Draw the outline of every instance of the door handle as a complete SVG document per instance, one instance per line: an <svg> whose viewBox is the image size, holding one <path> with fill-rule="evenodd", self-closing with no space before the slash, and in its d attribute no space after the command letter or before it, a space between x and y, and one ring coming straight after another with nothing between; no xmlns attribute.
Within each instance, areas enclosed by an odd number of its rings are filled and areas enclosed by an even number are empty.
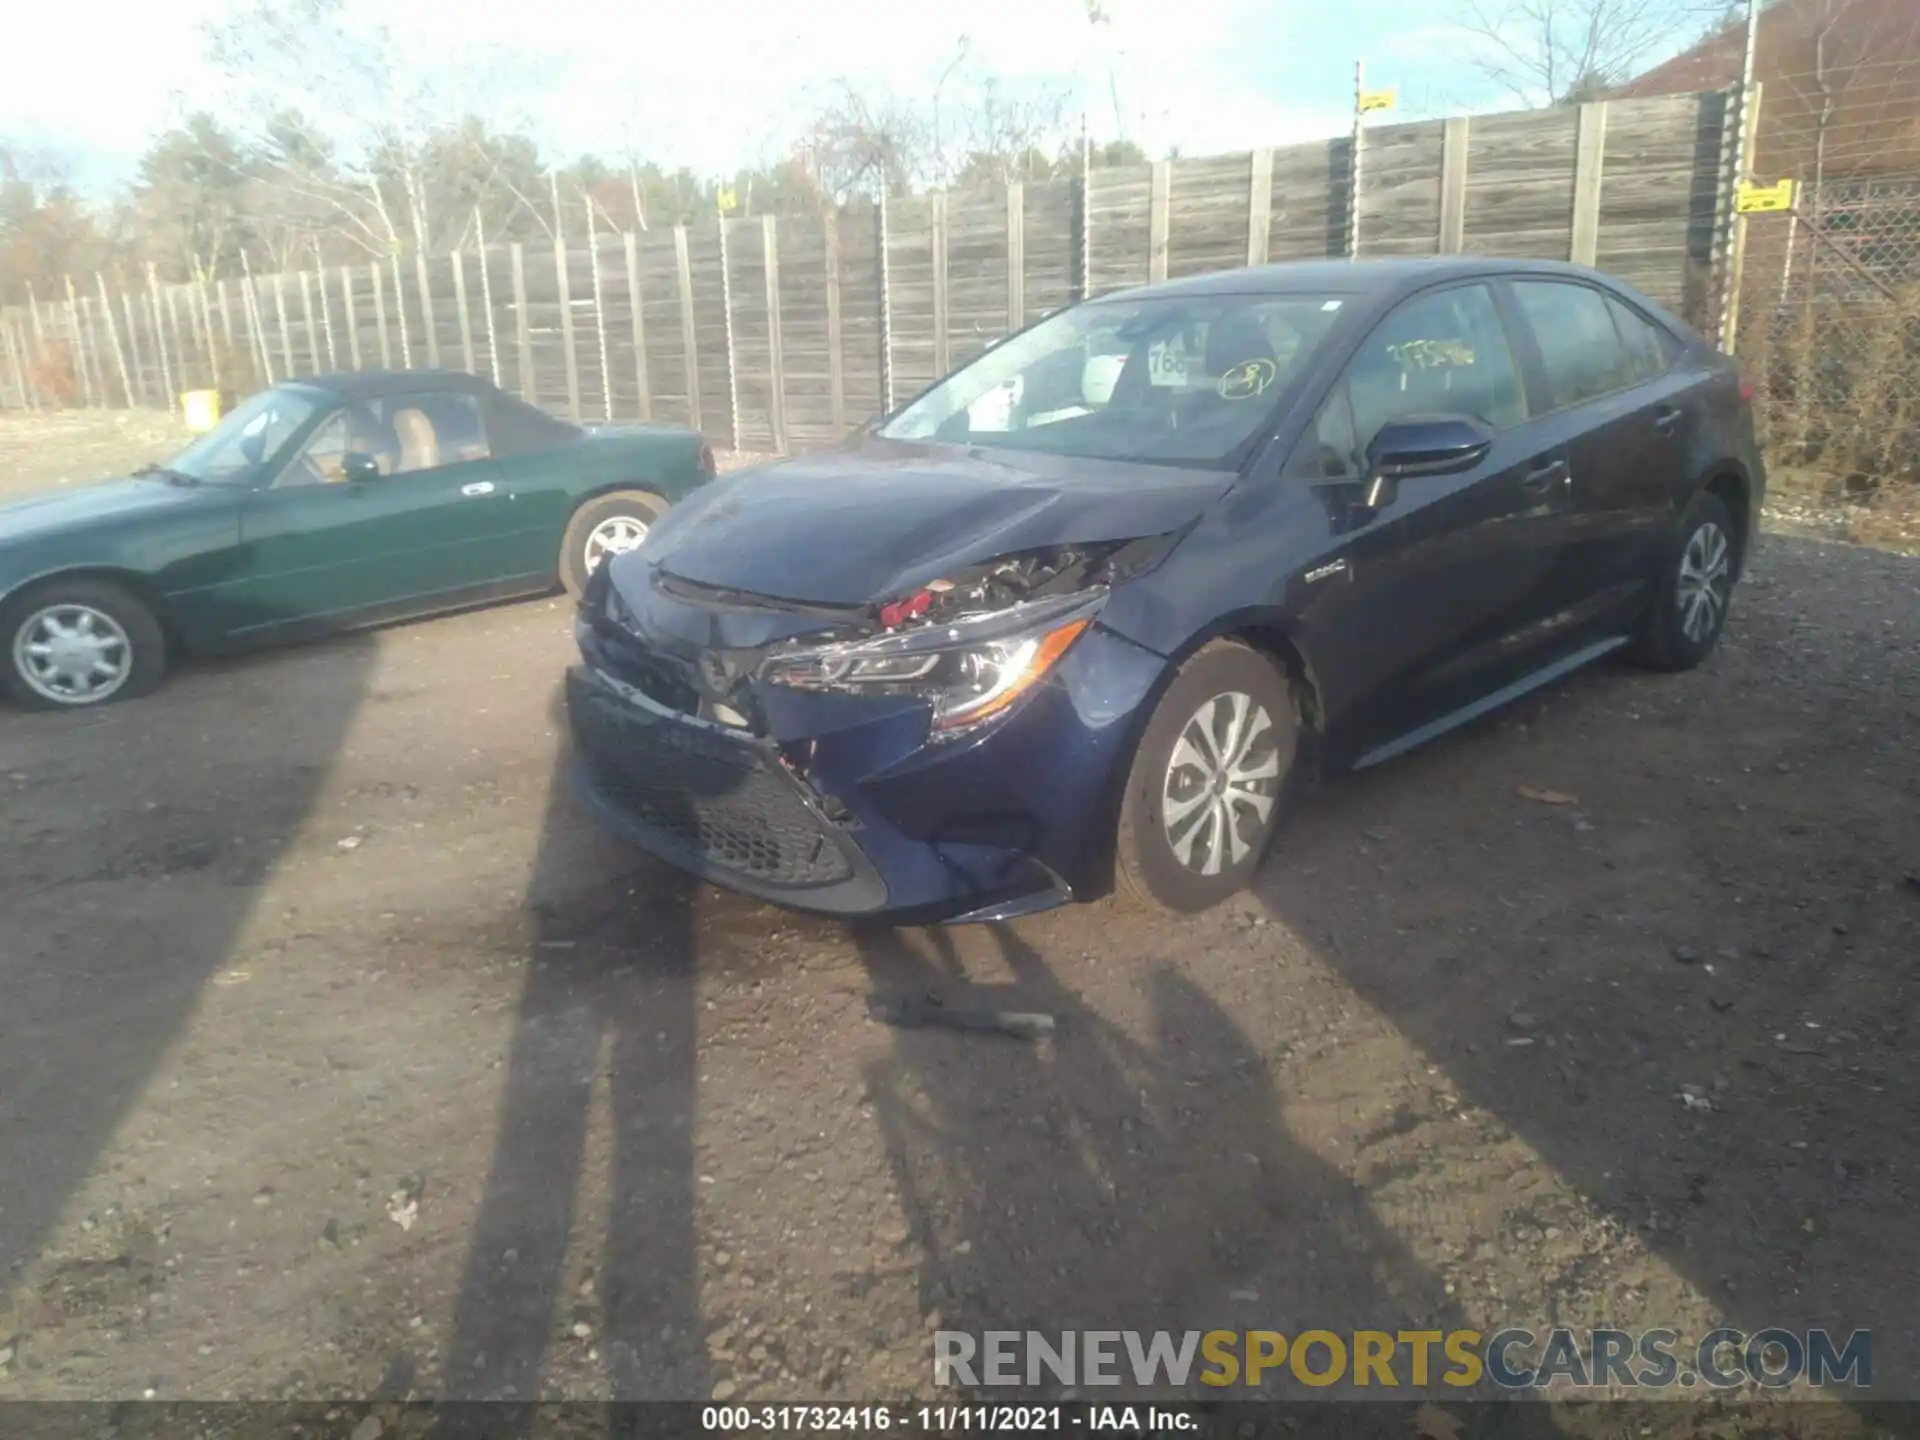
<svg viewBox="0 0 1920 1440"><path fill-rule="evenodd" d="M1571 479L1570 464L1563 458L1540 463L1526 473L1523 480L1524 487L1531 491L1545 491L1555 484Z"/></svg>
<svg viewBox="0 0 1920 1440"><path fill-rule="evenodd" d="M1682 410L1670 405L1663 405L1656 410L1654 416L1654 424L1662 433L1670 436L1678 425L1683 415Z"/></svg>
<svg viewBox="0 0 1920 1440"><path fill-rule="evenodd" d="M461 489L461 495L468 497L476 497L488 495L493 493L495 486L490 482L483 481L464 485Z"/></svg>

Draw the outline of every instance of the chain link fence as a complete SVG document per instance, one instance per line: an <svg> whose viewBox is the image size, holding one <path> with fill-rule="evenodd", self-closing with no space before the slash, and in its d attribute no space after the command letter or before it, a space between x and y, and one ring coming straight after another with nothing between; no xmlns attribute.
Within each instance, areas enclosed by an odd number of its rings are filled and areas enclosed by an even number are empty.
<svg viewBox="0 0 1920 1440"><path fill-rule="evenodd" d="M1858 497L1899 483L1920 483L1920 58L1910 34L1899 52L1849 55L1830 42L1821 66L1767 80L1760 103L1752 175L1761 185L1792 178L1796 183L1792 210L1750 215L1739 273L1738 357L1759 391L1759 420L1772 467L1802 471L1826 491Z"/></svg>

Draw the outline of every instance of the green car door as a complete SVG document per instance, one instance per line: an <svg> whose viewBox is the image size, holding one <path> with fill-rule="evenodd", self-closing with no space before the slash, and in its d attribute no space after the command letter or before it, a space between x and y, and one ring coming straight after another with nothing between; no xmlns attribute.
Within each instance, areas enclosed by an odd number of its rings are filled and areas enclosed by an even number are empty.
<svg viewBox="0 0 1920 1440"><path fill-rule="evenodd" d="M424 391L348 402L318 422L269 485L251 495L241 517L241 540L249 571L244 623L235 630L235 639L300 622L342 622L457 603L465 593L482 596L514 573L514 509L488 442L478 397L454 391Z"/></svg>

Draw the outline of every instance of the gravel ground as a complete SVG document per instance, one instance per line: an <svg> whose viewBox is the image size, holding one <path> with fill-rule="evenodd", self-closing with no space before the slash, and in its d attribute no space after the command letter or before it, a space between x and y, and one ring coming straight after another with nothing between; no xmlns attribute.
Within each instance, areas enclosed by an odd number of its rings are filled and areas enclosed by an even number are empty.
<svg viewBox="0 0 1920 1440"><path fill-rule="evenodd" d="M797 919L682 880L596 833L554 788L569 615L557 601L513 605L182 674L154 699L85 716L0 715L0 1395L23 1397L841 1397L927 1394L932 1328L1384 1328L1533 1325L1872 1327L1878 1392L1920 1398L1916 960L1920 935L1920 560L1774 535L1739 595L1725 648L1700 672L1673 679L1602 665L1426 750L1306 796L1251 898L1178 922L1097 903L1006 926L880 933ZM928 993L1055 1013L1060 1030L1037 1044L879 1025L869 1003Z"/></svg>

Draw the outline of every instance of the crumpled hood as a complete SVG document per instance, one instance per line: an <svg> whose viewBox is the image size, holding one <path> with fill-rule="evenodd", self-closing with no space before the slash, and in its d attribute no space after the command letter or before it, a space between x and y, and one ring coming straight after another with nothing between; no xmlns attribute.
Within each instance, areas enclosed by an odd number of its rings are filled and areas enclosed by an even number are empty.
<svg viewBox="0 0 1920 1440"><path fill-rule="evenodd" d="M1228 472L869 440L852 447L721 477L674 507L633 553L620 557L620 570L644 563L696 584L816 605L858 605L890 599L947 572L1012 553L1059 544L1088 544L1168 533L1185 525L1231 487L1236 477Z"/></svg>
<svg viewBox="0 0 1920 1440"><path fill-rule="evenodd" d="M0 543L68 530L76 526L104 520L134 519L152 512L170 509L195 497L197 488L173 485L160 478L129 478L77 485L0 506Z"/></svg>

